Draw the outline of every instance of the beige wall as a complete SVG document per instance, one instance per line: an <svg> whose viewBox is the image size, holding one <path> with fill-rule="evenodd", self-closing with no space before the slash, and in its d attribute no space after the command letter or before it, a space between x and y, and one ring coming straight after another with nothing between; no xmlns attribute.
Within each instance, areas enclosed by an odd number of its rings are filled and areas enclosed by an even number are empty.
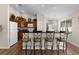
<svg viewBox="0 0 79 59"><path fill-rule="evenodd" d="M8 12L8 5L4 4L6 5L2 4L0 4L0 24L2 25L3 29L0 33L0 49L4 49L9 48L9 25Z"/></svg>
<svg viewBox="0 0 79 59"><path fill-rule="evenodd" d="M70 34L68 38L68 42L69 42L74 45L78 47L79 47L79 10L77 10L77 11L68 16L61 19L60 18L59 25L59 30L60 28L60 22L63 20L72 19L72 34Z"/></svg>
<svg viewBox="0 0 79 59"><path fill-rule="evenodd" d="M21 16L21 14L19 12L9 5L9 17L12 13L13 14L16 16Z"/></svg>
<svg viewBox="0 0 79 59"><path fill-rule="evenodd" d="M27 18L27 15L23 13L21 13L15 9L11 6L9 4L9 17L12 13L13 14L16 16L21 16L25 18Z"/></svg>
<svg viewBox="0 0 79 59"><path fill-rule="evenodd" d="M12 13L13 14L16 16L23 16L21 17L26 18L27 21L28 18L32 18L33 19L35 17L29 14L24 12L25 13L22 13L17 10L11 6L9 4L9 17Z"/></svg>
<svg viewBox="0 0 79 59"><path fill-rule="evenodd" d="M38 15L37 18L37 29L38 31L42 30L44 33L46 30L46 23L47 21L45 17L40 15Z"/></svg>
<svg viewBox="0 0 79 59"><path fill-rule="evenodd" d="M72 39L69 40L69 42L70 42L76 46L79 47L79 10L77 11L71 15L72 17Z"/></svg>
<svg viewBox="0 0 79 59"><path fill-rule="evenodd" d="M74 17L72 23L72 39L70 39L70 42L76 46L79 47L79 21L78 17Z"/></svg>

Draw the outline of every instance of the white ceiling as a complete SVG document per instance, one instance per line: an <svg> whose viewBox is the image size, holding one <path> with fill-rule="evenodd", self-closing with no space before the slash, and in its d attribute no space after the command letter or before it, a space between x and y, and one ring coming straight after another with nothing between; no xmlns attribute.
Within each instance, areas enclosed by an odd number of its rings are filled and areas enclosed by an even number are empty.
<svg viewBox="0 0 79 59"><path fill-rule="evenodd" d="M22 4L16 5L18 4L12 4L11 6L18 10L18 11L29 14L34 16L35 14L39 15L38 14L45 16L43 17L52 18L56 18L57 19L68 16L69 15L78 10L79 10L79 4Z"/></svg>

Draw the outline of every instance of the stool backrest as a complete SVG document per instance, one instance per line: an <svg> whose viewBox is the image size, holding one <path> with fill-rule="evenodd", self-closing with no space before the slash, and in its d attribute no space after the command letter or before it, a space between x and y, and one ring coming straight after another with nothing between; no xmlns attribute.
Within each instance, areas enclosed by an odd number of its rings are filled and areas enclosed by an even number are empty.
<svg viewBox="0 0 79 59"><path fill-rule="evenodd" d="M38 31L33 33L34 40L38 40L37 41L41 39L42 37L42 31Z"/></svg>
<svg viewBox="0 0 79 59"><path fill-rule="evenodd" d="M23 33L23 39L28 39L29 37L29 33Z"/></svg>
<svg viewBox="0 0 79 59"><path fill-rule="evenodd" d="M65 36L67 35L65 31L60 31L60 39L62 39L66 40L67 37Z"/></svg>
<svg viewBox="0 0 79 59"><path fill-rule="evenodd" d="M46 32L46 38L49 40L53 40L54 38L54 36L55 32L53 31L49 31L51 32Z"/></svg>

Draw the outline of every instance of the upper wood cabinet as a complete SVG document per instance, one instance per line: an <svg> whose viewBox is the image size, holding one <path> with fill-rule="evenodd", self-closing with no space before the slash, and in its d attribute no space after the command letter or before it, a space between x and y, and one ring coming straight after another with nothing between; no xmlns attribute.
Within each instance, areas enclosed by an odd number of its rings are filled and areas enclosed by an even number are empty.
<svg viewBox="0 0 79 59"><path fill-rule="evenodd" d="M33 24L33 28L37 29L37 19L34 19L28 18L28 21L26 21L26 19L22 17L17 17L16 16L15 21L12 22L17 22L18 26L19 27L24 28L22 27L27 27L28 29L28 24Z"/></svg>
<svg viewBox="0 0 79 59"><path fill-rule="evenodd" d="M25 19L21 17L16 17L16 22L18 23L18 27L25 27L26 25L26 19Z"/></svg>
<svg viewBox="0 0 79 59"><path fill-rule="evenodd" d="M28 21L26 21L26 19L22 17L16 17L15 21L12 22L17 22L18 23L18 27L28 27L28 24L33 24L33 27L36 28L37 26L37 19L34 19L28 18Z"/></svg>

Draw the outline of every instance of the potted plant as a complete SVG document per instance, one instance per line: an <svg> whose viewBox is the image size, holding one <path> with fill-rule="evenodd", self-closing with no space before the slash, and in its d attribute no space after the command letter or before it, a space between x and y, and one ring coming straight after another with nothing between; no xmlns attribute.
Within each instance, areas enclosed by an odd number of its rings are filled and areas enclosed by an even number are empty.
<svg viewBox="0 0 79 59"><path fill-rule="evenodd" d="M10 16L10 21L15 21L15 16L16 15L12 14Z"/></svg>

